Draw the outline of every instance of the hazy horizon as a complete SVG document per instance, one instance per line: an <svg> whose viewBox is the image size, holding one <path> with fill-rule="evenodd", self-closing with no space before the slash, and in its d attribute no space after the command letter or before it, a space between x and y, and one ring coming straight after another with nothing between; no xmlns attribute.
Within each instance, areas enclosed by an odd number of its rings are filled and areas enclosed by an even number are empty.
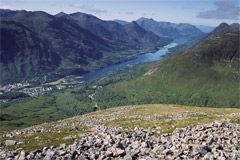
<svg viewBox="0 0 240 160"><path fill-rule="evenodd" d="M54 15L60 12L64 12L68 14L76 12L81 12L91 14L95 16L104 20L113 20L115 19L128 21L129 22L138 19L142 17L148 18L152 18L157 21L165 21L175 23L190 23L195 25L199 25L216 26L223 22L225 22L229 24L239 22L239 1L235 0L168 0L170 1L162 0L150 0L152 1L142 0L139 1L135 0L91 0L59 0L61 1L53 0L49 1L45 0L2 0L0 7L2 9L20 10L35 11L44 11L50 14Z"/></svg>

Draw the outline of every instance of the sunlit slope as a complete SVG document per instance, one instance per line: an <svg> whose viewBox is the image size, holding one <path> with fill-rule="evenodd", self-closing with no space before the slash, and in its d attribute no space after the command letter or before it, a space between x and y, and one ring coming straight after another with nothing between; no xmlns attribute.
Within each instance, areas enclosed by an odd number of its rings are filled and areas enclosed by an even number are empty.
<svg viewBox="0 0 240 160"><path fill-rule="evenodd" d="M110 106L114 106L132 104L164 103L171 104L176 104L200 106L211 107L240 107L239 96L239 31L228 31L219 34L204 42L197 48L183 53L154 64L150 70L143 76L135 80L121 82L114 85L110 85L99 90L95 95L95 97L99 105Z"/></svg>

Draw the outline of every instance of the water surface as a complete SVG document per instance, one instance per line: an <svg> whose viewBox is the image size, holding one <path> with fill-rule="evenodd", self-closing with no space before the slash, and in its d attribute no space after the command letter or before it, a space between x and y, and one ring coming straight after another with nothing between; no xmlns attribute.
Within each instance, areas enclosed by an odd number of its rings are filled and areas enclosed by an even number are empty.
<svg viewBox="0 0 240 160"><path fill-rule="evenodd" d="M108 72L111 71L118 69L120 67L124 66L128 66L132 64L136 64L146 62L152 62L161 60L163 58L160 56L165 55L169 48L171 48L177 45L177 43L170 43L170 44L163 47L163 49L161 49L154 53L147 53L139 55L138 55L136 59L135 59L120 63L121 64L111 65L106 67L99 70L94 71L83 75L83 78L79 79L82 81L86 82L92 79L102 76Z"/></svg>

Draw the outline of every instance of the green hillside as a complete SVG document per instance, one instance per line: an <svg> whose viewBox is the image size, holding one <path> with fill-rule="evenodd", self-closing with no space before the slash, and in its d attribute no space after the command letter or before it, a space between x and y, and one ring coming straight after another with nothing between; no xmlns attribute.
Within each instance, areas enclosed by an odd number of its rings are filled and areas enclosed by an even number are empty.
<svg viewBox="0 0 240 160"><path fill-rule="evenodd" d="M193 49L199 46L200 44L209 39L224 31L234 30L239 31L240 27L240 25L238 23L234 23L230 25L229 25L226 23L221 23L220 25L216 27L216 28L206 35L204 36L194 40L177 46L169 49L169 51L168 55L170 56L176 53L181 52L188 50Z"/></svg>
<svg viewBox="0 0 240 160"><path fill-rule="evenodd" d="M159 62L148 64L141 64L131 67L124 68L111 72L104 76L73 89L69 89L56 92L34 98L27 98L24 100L18 100L10 102L1 106L1 130L7 130L26 127L45 122L48 122L107 108L126 105L157 104L175 104L205 107L210 107L239 108L240 104L239 99L239 43L238 39L239 35L239 31L226 31L204 42L197 48L172 57Z"/></svg>
<svg viewBox="0 0 240 160"><path fill-rule="evenodd" d="M97 89L92 86L100 86L102 87L119 82L119 81L130 80L140 76L146 72L150 64L139 64L131 67L124 67L106 74L106 75L100 78L96 79L84 84L80 84L80 85L73 89L72 88L53 92L48 94L36 97L26 98L13 99L12 101L6 103L2 103L0 109L1 131L27 127L34 125L53 121L87 113L91 112L96 110L103 109L102 107L98 108L95 107L95 102L88 96L95 93ZM0 96L4 96L4 94Z"/></svg>
<svg viewBox="0 0 240 160"><path fill-rule="evenodd" d="M104 107L134 104L164 103L169 104L177 104L210 107L240 107L239 94L239 39L238 41L239 32L235 31L229 31L218 35L206 41L196 49L188 51L152 65L152 68L143 76L135 80L127 81L107 86L96 92L95 97L99 105Z"/></svg>
<svg viewBox="0 0 240 160"><path fill-rule="evenodd" d="M157 51L159 47L165 46L170 43L172 39L163 37L159 37L153 33L142 28L138 24L134 22L124 26L115 22L101 20L94 16L81 13L77 13L70 16L66 14L54 16L41 11L29 12L18 12L9 10L4 14L0 14L0 26L1 38L0 59L1 57L0 66L1 70L0 75L0 82L3 86L8 84L17 83L27 80L36 83L40 77L46 77L47 81L54 81L69 75L82 75L85 73L135 58L138 54Z"/></svg>

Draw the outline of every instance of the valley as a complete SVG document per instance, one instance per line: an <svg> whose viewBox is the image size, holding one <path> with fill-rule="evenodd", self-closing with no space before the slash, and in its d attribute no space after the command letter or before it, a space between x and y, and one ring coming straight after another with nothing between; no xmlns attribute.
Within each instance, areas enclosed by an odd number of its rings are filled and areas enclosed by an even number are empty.
<svg viewBox="0 0 240 160"><path fill-rule="evenodd" d="M0 159L9 159L24 160L28 159L51 160L75 159L84 160L150 160L157 159L170 160L174 159L233 160L240 160L240 94L239 89L240 69L240 25L236 21L240 15L233 15L232 9L239 10L235 2L219 0L213 3L209 1L188 1L187 3L166 1L128 1L127 5L116 0L113 5L111 1L99 3L95 1L82 1L77 4L70 2L43 2L33 1L37 5L33 10L33 2L24 3L15 8L31 7L26 10L14 10L8 9L15 1L0 7ZM125 6L120 11L119 6ZM47 8L41 10L43 6Z"/></svg>
<svg viewBox="0 0 240 160"><path fill-rule="evenodd" d="M142 60L146 61L148 56L153 57L148 59L154 61L162 58L167 51L167 47L174 47L174 43L154 54L139 55L139 59L129 61L87 74L84 78L74 76L67 81L64 79L59 79L50 83L43 78L40 82L45 82L45 86L40 86L41 88L48 87L49 92L42 91L38 85L29 87L29 90L40 90L38 97L26 97L26 95L8 95L17 98L1 105L1 130L9 130L18 128L22 128L45 122L49 122L91 112L108 108L127 105L150 104L176 104L209 107L223 107L234 108L239 107L238 92L238 76L239 78L238 64L239 50L237 49L239 32L234 30L220 33L205 41L198 47L192 50L170 57L158 62L148 62L140 64L133 64ZM213 50L220 51L215 54L211 53L212 47L216 47ZM80 83L78 82L88 81L88 83ZM209 46L208 44L219 44ZM117 70L112 70L119 67L121 67ZM225 46L227 49L222 50ZM94 94L94 97L89 97Z"/></svg>
<svg viewBox="0 0 240 160"><path fill-rule="evenodd" d="M17 83L23 81L34 82L44 76L50 81L55 81L69 75L76 75L80 76L86 73L103 68L107 66L120 63L134 58L138 55L144 53L157 51L158 48L166 45L173 41L172 38L160 37L151 32L144 29L135 22L130 23L124 26L115 22L107 21L102 20L94 16L79 12L72 14L63 14L51 15L45 12L40 11L32 12L22 11L16 12L8 10L1 14L1 24L2 38L6 40L1 42L1 64L2 71L0 75L2 85ZM40 79L36 81L40 84ZM100 27L95 27L96 24Z"/></svg>
<svg viewBox="0 0 240 160"><path fill-rule="evenodd" d="M47 80L47 76L43 77L40 85L27 83L19 83L11 85L11 84L6 85L1 88L0 89L0 101L4 103L12 100L15 99L13 95L19 93L24 93L32 97L36 97L45 94L52 92L55 90L61 90L67 88L74 88L92 79L97 78L102 76L108 72L115 70L116 70L120 67L130 67L135 64L147 62L152 62L161 60L164 55L168 52L168 49L173 47L177 45L177 43L172 43L168 45L167 45L163 48L159 50L155 53L145 53L140 55L135 59L120 63L115 65L111 65L106 67L102 69L87 73L80 76L73 75L67 76L56 81L50 82L46 82ZM20 96L16 98L21 98ZM23 94L24 96L21 97L27 96Z"/></svg>

